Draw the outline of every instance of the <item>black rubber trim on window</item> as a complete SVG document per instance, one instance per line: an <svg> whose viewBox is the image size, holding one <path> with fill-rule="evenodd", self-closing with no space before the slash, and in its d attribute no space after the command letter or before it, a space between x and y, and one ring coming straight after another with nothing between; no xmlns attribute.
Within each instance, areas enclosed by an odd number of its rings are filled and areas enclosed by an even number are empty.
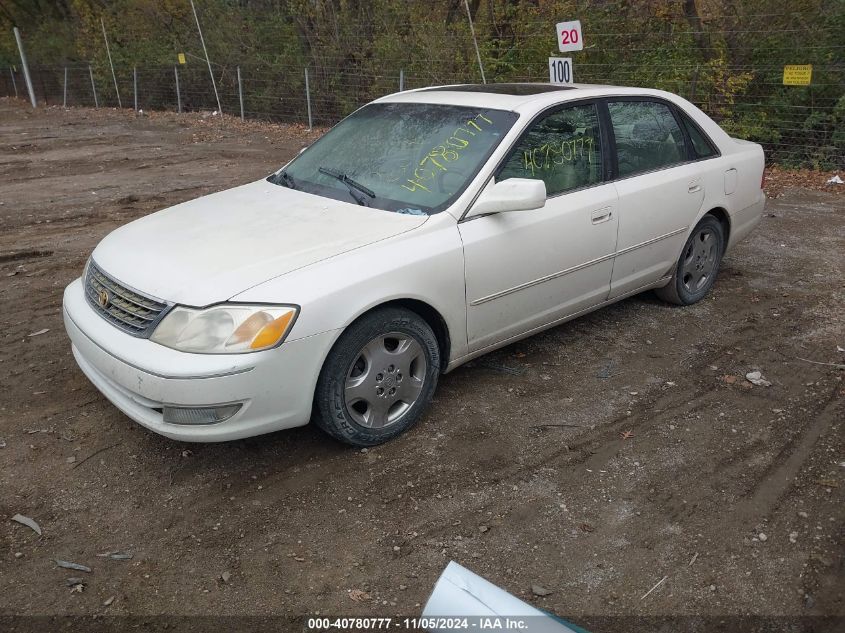
<svg viewBox="0 0 845 633"><path fill-rule="evenodd" d="M668 107L674 118L681 132L686 156L688 160L694 160L695 154L688 131L681 117L681 114L675 104L669 103Z"/></svg>
<svg viewBox="0 0 845 633"><path fill-rule="evenodd" d="M603 182L612 182L617 178L619 173L618 166L618 160L615 135L606 99L601 99L598 103L598 109L602 141L602 146L604 167L603 172L604 177Z"/></svg>
<svg viewBox="0 0 845 633"><path fill-rule="evenodd" d="M694 161L698 159L692 140L682 114L677 107L672 107L673 114L681 130L686 150L687 161Z"/></svg>

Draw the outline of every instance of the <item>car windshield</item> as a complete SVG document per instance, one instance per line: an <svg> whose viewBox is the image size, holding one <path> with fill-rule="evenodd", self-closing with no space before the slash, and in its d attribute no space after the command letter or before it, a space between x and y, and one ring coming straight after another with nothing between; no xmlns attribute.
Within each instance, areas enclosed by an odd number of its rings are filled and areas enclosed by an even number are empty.
<svg viewBox="0 0 845 633"><path fill-rule="evenodd" d="M377 103L365 106L338 124L296 158L282 171L269 178L275 184L354 203L395 212L419 215L435 213L444 209L470 182L517 119L514 112L482 108L437 104L395 103Z"/></svg>

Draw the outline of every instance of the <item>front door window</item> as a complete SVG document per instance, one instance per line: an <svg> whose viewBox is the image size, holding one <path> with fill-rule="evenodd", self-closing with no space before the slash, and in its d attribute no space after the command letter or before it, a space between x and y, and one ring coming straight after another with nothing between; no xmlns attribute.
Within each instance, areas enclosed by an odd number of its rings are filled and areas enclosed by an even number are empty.
<svg viewBox="0 0 845 633"><path fill-rule="evenodd" d="M509 157L498 175L497 181L513 177L539 179L545 182L548 195L551 196L592 185L602 181L602 154L600 128L596 105L590 104L569 107L545 116L531 126Z"/></svg>

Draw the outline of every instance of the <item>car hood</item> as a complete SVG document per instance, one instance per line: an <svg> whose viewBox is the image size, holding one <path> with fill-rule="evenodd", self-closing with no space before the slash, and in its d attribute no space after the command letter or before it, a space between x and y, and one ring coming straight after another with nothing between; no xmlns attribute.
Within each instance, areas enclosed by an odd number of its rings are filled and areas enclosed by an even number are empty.
<svg viewBox="0 0 845 633"><path fill-rule="evenodd" d="M131 222L108 235L95 249L93 258L102 270L123 284L155 298L191 306L203 306L225 300L258 284L297 269L418 227L426 221L427 217L398 214L326 198L278 186L262 180L180 204ZM278 298L289 302L295 298Z"/></svg>

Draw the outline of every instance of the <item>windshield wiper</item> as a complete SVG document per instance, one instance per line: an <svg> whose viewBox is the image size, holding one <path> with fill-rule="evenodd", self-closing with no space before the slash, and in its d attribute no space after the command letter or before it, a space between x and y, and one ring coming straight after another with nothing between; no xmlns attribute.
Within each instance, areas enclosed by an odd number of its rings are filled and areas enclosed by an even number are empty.
<svg viewBox="0 0 845 633"><path fill-rule="evenodd" d="M297 189L294 179L285 171L283 171L272 177L272 182L292 189Z"/></svg>
<svg viewBox="0 0 845 633"><path fill-rule="evenodd" d="M345 184L349 191L351 196L355 199L357 203L363 206L369 206L364 198L359 195L358 191L374 199L377 195L370 189L354 180L344 173L339 171L321 166L317 169L321 173L335 178Z"/></svg>

